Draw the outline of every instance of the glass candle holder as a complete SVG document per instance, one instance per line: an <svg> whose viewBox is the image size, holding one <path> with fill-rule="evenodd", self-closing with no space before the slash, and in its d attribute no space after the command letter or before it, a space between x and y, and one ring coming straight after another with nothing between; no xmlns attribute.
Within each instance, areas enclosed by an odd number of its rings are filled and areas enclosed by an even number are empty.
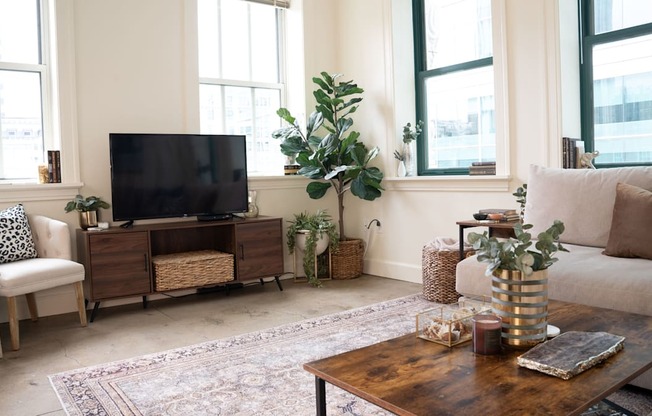
<svg viewBox="0 0 652 416"><path fill-rule="evenodd" d="M475 353L487 355L500 353L501 349L501 318L492 314L479 314L472 317L473 327L472 334L473 346L473 350Z"/></svg>

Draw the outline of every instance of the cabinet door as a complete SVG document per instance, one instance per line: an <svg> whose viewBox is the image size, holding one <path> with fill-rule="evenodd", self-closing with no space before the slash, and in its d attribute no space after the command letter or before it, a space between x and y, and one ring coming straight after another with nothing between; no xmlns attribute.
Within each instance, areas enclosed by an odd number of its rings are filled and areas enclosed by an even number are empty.
<svg viewBox="0 0 652 416"><path fill-rule="evenodd" d="M284 271L283 263L282 230L281 219L268 221L239 224L236 225L236 260L237 280L255 279L264 277L277 276L281 275Z"/></svg>
<svg viewBox="0 0 652 416"><path fill-rule="evenodd" d="M147 233L141 232L110 234L97 233L89 236L89 249L91 285L91 300L96 300L147 294L151 292L150 267Z"/></svg>

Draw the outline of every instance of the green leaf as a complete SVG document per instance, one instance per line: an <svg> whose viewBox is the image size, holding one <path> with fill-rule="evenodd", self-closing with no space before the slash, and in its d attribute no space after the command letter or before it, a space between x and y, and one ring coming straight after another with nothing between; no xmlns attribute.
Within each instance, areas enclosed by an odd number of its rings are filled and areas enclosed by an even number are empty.
<svg viewBox="0 0 652 416"><path fill-rule="evenodd" d="M294 125L296 120L295 119L286 108L279 108L277 111L277 115L290 124Z"/></svg>
<svg viewBox="0 0 652 416"><path fill-rule="evenodd" d="M306 190L308 194L311 199L319 199L323 197L331 186L332 186L330 182L315 182L308 183Z"/></svg>

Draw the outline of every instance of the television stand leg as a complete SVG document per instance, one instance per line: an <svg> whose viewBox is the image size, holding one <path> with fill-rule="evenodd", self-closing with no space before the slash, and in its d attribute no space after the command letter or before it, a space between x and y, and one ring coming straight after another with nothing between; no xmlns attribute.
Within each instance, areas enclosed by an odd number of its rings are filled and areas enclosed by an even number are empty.
<svg viewBox="0 0 652 416"><path fill-rule="evenodd" d="M148 305L147 297L146 296L142 296L143 309L147 309Z"/></svg>
<svg viewBox="0 0 652 416"><path fill-rule="evenodd" d="M98 309L99 310L100 303L98 300L94 305L93 310L90 317L90 322L93 322L97 313Z"/></svg>
<svg viewBox="0 0 652 416"><path fill-rule="evenodd" d="M278 287L280 291L283 291L283 288L281 284L279 276L275 276L275 280Z"/></svg>

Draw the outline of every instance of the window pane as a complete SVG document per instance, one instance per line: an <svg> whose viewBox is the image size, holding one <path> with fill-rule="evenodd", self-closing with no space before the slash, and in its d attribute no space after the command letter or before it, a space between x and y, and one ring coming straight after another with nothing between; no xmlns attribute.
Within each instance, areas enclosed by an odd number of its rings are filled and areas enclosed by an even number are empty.
<svg viewBox="0 0 652 416"><path fill-rule="evenodd" d="M199 0L198 7L199 73L203 77L262 82L279 82L278 63L278 49L276 8L264 5L249 3L239 0Z"/></svg>
<svg viewBox="0 0 652 416"><path fill-rule="evenodd" d="M594 100L594 148L600 152L599 163L626 163L649 162L652 158L652 35L644 36L597 46L593 48Z"/></svg>
<svg viewBox="0 0 652 416"><path fill-rule="evenodd" d="M35 73L11 71L0 71L0 179L28 179L37 177L37 165L43 161L44 150L42 129L40 75L39 73Z"/></svg>
<svg viewBox="0 0 652 416"><path fill-rule="evenodd" d="M40 64L39 44L40 46L39 35L38 2L33 0L31 1L19 0L2 0L0 3L0 61L31 64Z"/></svg>
<svg viewBox="0 0 652 416"><path fill-rule="evenodd" d="M495 140L493 67L486 67L478 69L457 72L428 79L426 83L428 132L428 169L449 168L466 168L476 161L495 161Z"/></svg>
<svg viewBox="0 0 652 416"><path fill-rule="evenodd" d="M425 0L425 14L427 69L439 68L492 56L491 5L491 0Z"/></svg>
<svg viewBox="0 0 652 416"><path fill-rule="evenodd" d="M200 85L202 133L227 134L243 134L247 136L247 154L248 172L275 174L280 175L283 171L284 159L279 147L280 143L271 137L271 133L281 126L280 118L276 115L276 111L280 106L280 90L242 87L234 87L210 85Z"/></svg>
<svg viewBox="0 0 652 416"><path fill-rule="evenodd" d="M595 33L598 34L630 27L652 22L652 2L649 0L594 0L594 17Z"/></svg>

